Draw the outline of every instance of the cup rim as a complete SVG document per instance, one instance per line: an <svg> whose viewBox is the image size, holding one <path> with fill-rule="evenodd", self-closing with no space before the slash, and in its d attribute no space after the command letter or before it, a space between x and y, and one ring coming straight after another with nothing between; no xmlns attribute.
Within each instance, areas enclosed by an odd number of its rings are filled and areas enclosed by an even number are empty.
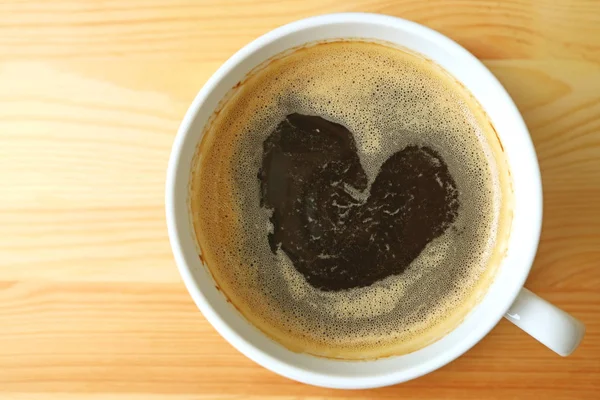
<svg viewBox="0 0 600 400"><path fill-rule="evenodd" d="M413 379L433 371L456 359L476 344L493 329L509 308L523 286L531 268L538 247L542 220L542 197L541 180L537 158L528 130L514 102L501 84L482 62L457 43L439 32L412 21L387 15L367 13L335 13L311 17L292 22L270 31L246 45L232 56L211 76L198 93L189 107L178 129L172 148L167 170L165 204L168 233L176 264L188 291L204 316L219 333L233 346L244 355L260 365L282 376L305 383L330 388L371 388L391 385ZM250 55L283 36L302 30L335 23L366 23L399 26L429 40L461 57L465 62L485 75L485 79L498 88L502 97L500 101L506 105L512 119L522 127L524 152L531 162L531 173L534 179L532 186L532 204L538 205L532 209L531 250L523 262L522 271L515 279L512 292L505 294L496 306L501 312L487 320L471 333L468 340L464 340L429 362L418 365L408 371L391 371L383 376L353 377L330 375L305 369L283 361L260 350L226 323L219 313L212 308L193 276L190 267L183 256L184 252L176 216L175 184L185 140L192 124L207 97L232 69Z"/></svg>

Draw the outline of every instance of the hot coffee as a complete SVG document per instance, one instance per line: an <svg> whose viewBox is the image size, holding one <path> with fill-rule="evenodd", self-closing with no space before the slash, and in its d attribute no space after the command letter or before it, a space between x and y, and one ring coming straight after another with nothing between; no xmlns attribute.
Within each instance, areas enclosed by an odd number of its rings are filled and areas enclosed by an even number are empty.
<svg viewBox="0 0 600 400"><path fill-rule="evenodd" d="M225 98L208 125L193 164L189 196L190 213L200 253L220 289L247 320L289 349L332 358L365 359L412 352L436 340L455 327L484 294L503 255L511 219L510 175L495 131L470 93L436 64L410 52L381 43L358 41L337 41L310 45L283 54L258 67Z"/></svg>

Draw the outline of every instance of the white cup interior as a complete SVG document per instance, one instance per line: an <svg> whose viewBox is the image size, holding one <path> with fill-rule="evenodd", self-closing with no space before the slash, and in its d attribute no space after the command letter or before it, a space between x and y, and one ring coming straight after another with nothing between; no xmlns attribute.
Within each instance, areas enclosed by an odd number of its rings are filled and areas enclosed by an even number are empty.
<svg viewBox="0 0 600 400"><path fill-rule="evenodd" d="M453 41L438 33L415 23L388 16L369 14L331 14L302 20L274 30L246 46L226 62L203 87L190 107L181 125L174 144L168 170L166 189L166 209L169 234L176 261L187 288L204 315L226 340L247 356L268 369L292 379L319 386L342 388L363 388L383 386L403 382L434 370L460 356L492 329L512 303L524 283L534 258L541 228L542 202L539 169L529 134L520 114L504 89L491 73L473 56ZM418 52L442 66L468 88L486 111L502 142L512 173L515 202L514 218L506 256L487 294L456 329L436 342L414 353L372 361L337 361L292 352L268 338L248 322L230 305L216 288L214 282L197 255L186 205L190 165L205 124L225 94L251 70L262 62L285 50L311 42L339 38L359 38L391 42Z"/></svg>

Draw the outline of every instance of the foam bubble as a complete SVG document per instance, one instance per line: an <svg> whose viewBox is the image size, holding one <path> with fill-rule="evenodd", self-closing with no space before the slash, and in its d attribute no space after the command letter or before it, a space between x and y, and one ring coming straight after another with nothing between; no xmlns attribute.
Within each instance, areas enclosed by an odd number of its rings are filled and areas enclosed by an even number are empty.
<svg viewBox="0 0 600 400"><path fill-rule="evenodd" d="M329 357L350 358L371 358L413 351L438 338L458 324L489 284L501 253L509 221L506 201L508 176L493 129L468 92L435 64L408 52L381 44L354 41L320 44L295 51L260 68L228 96L220 111L208 126L194 162L190 184L190 210L199 246L213 276L224 293L245 317L266 333L291 349ZM309 285L283 252L272 253L266 237L273 229L269 222L270 211L261 207L257 173L262 163L262 143L284 117L292 113L317 115L346 126L354 134L362 166L371 184L385 160L408 145L426 145L439 153L446 163L459 191L459 215L451 228L428 245L403 274L386 278L370 286L335 292L323 292Z"/></svg>

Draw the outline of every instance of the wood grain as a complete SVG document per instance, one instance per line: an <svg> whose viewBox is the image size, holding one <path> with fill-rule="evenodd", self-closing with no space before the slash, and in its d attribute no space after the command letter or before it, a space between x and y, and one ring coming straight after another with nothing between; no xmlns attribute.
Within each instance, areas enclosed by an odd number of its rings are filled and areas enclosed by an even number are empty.
<svg viewBox="0 0 600 400"><path fill-rule="evenodd" d="M204 399L447 398L597 398L600 387L600 24L600 2L584 0L434 1L402 0L307 0L295 2L242 0L208 1L19 1L0 3L0 400ZM275 27L303 17L334 11L369 11L400 16L425 24L453 38L482 59L508 89L525 117L538 152L544 181L545 217L539 253L527 286L587 323L587 335L580 349L569 358L560 358L505 321L463 357L432 374L406 384L377 390L345 392L311 387L286 380L252 363L227 344L200 315L181 283L170 252L163 211L163 190L167 158L179 121L199 88L224 60L249 41Z"/></svg>

